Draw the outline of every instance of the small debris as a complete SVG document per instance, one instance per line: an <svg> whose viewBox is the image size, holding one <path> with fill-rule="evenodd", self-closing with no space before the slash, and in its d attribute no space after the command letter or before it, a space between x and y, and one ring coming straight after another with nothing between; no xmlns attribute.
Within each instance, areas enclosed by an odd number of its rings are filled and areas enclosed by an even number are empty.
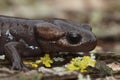
<svg viewBox="0 0 120 80"><path fill-rule="evenodd" d="M81 74L79 72L78 76L78 80L91 80L90 76L88 75L85 77Z"/></svg>
<svg viewBox="0 0 120 80"><path fill-rule="evenodd" d="M101 61L97 61L96 64L95 68L97 69L99 74L102 76L109 76L113 75L113 71L112 68L111 68L108 66L107 65L105 62Z"/></svg>
<svg viewBox="0 0 120 80"><path fill-rule="evenodd" d="M120 64L118 63L113 63L106 65L109 66L111 68L112 68L113 71L120 71Z"/></svg>
<svg viewBox="0 0 120 80"><path fill-rule="evenodd" d="M8 77L16 73L16 71L11 70L7 68L3 67L4 68L0 68L0 78Z"/></svg>
<svg viewBox="0 0 120 80"><path fill-rule="evenodd" d="M56 75L60 76L69 75L73 73L74 74L78 74L78 72L76 71L69 71L67 70L63 67L58 67L50 68L40 67L38 70L38 71L44 73L42 74L46 74L50 75L48 74Z"/></svg>
<svg viewBox="0 0 120 80"><path fill-rule="evenodd" d="M5 60L5 55L0 55L0 60Z"/></svg>
<svg viewBox="0 0 120 80"><path fill-rule="evenodd" d="M116 79L112 76L108 76L110 77L101 78L95 79L98 80L119 80L117 79Z"/></svg>
<svg viewBox="0 0 120 80"><path fill-rule="evenodd" d="M23 72L19 73L16 77L17 77L17 80L42 80L43 75L38 73L36 70L32 70L27 72ZM27 76L27 77L26 78L26 76Z"/></svg>
<svg viewBox="0 0 120 80"><path fill-rule="evenodd" d="M56 62L61 62L65 60L64 58L59 57L55 57L52 59Z"/></svg>

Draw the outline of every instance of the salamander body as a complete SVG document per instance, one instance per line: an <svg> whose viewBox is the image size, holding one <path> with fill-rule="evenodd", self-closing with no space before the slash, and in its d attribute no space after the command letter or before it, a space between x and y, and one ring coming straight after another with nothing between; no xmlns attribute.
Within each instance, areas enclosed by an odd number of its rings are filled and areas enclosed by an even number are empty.
<svg viewBox="0 0 120 80"><path fill-rule="evenodd" d="M97 43L95 35L93 34L91 30L90 25L86 24L81 24L75 23L69 20L61 19L53 18L55 19L46 19L42 20L29 19L13 17L4 16L0 16L0 55L5 54L6 56L10 61L13 69L24 69L25 67L22 61L21 57L26 57L33 56L31 57L38 56L39 56L46 52L49 52L53 54L59 52L85 52L90 51L94 49Z"/></svg>

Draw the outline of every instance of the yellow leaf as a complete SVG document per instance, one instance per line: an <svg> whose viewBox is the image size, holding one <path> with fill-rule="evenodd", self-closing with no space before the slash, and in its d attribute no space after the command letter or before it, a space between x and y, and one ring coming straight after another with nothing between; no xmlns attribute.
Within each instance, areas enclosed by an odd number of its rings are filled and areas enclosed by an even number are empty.
<svg viewBox="0 0 120 80"><path fill-rule="evenodd" d="M51 63L53 63L53 59L52 61L49 55L50 54L45 54L45 56L40 58L40 59L42 63L43 64L47 67L51 67Z"/></svg>
<svg viewBox="0 0 120 80"><path fill-rule="evenodd" d="M29 61L31 62L24 61L23 63L27 65L30 65L34 68L38 68L38 64L34 63L36 62Z"/></svg>
<svg viewBox="0 0 120 80"><path fill-rule="evenodd" d="M89 66L90 66L94 67L96 62L96 61L92 59L88 56L83 56L85 57L81 57L73 58L70 63L70 64L67 65L67 69L70 70L80 70L80 72L86 72L86 68Z"/></svg>

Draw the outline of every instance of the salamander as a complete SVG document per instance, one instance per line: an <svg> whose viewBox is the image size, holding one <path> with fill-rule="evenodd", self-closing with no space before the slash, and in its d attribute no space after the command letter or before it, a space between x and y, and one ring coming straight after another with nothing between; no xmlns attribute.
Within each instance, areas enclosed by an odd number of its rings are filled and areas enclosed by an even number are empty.
<svg viewBox="0 0 120 80"><path fill-rule="evenodd" d="M15 17L4 16L0 16L0 55L1 55L5 54L6 58L10 61L12 68L12 69L23 70L21 69L26 69L26 67L23 63L22 57L34 57L43 55L45 52L49 52L53 54L59 52L85 52L90 51L94 49L97 43L96 37L95 36L92 32L92 30L89 24L79 24L74 22L70 20L54 18L50 19L31 19Z"/></svg>

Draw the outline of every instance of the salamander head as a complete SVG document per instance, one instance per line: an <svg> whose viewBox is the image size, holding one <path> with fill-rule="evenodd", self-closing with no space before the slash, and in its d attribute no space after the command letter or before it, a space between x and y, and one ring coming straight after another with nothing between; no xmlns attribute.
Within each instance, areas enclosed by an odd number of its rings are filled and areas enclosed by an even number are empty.
<svg viewBox="0 0 120 80"><path fill-rule="evenodd" d="M54 20L53 23L46 22L44 23L38 23L35 28L35 32L36 38L37 41L40 46L40 49L41 47L43 51L58 52L83 52L90 51L94 49L97 43L96 38L92 32L91 33L91 29L90 26L85 24L81 25L74 23L70 21L64 20Z"/></svg>

